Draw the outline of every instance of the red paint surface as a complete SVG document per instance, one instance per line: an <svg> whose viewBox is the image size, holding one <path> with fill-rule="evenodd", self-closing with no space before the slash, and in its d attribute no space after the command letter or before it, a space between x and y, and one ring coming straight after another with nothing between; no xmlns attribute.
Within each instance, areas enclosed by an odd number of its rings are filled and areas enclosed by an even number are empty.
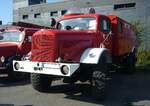
<svg viewBox="0 0 150 106"><path fill-rule="evenodd" d="M116 56L123 56L121 55L127 54L132 51L133 47L137 47L136 36L135 37L134 27L130 24L124 20L123 20L116 16L110 15L109 17L111 21L112 26L113 38L112 36L113 40L112 38L113 53ZM123 29L122 32L119 32L118 29L118 23L119 19L121 21L123 25Z"/></svg>
<svg viewBox="0 0 150 106"><path fill-rule="evenodd" d="M0 56L7 56L5 57L9 56L14 55L18 49L19 44L18 43L6 42L0 42Z"/></svg>

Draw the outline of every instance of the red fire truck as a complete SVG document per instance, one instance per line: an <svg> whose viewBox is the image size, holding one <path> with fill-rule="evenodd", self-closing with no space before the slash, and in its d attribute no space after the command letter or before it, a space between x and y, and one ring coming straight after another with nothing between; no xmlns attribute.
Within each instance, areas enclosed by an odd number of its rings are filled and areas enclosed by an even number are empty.
<svg viewBox="0 0 150 106"><path fill-rule="evenodd" d="M85 82L85 81L90 82L91 86L91 95L96 98L100 98L104 96L105 89L107 81L108 73L110 69L109 67L126 67L125 71L133 72L135 67L137 46L136 42L136 38L133 26L119 17L111 15L106 16L101 14L81 14L75 13L73 14L68 14L64 16L58 21L56 22L52 18L52 26L55 25L55 29L42 29L36 32L32 37L31 61L14 61L13 63L14 71L19 72L27 72L31 73L31 81L33 88L39 91L44 91L50 89L50 85L53 80L57 77L64 78L64 82L73 83L78 81Z"/></svg>
<svg viewBox="0 0 150 106"><path fill-rule="evenodd" d="M26 55L30 52L31 48L31 42L33 33L37 31L41 28L45 28L43 27L38 25L32 24L21 22L16 22L18 23L13 23L9 25L7 25L1 26L0 31L0 71L1 75L8 74L9 78L12 79L18 79L23 78L24 74L15 72L13 72L12 61L15 60L21 60Z"/></svg>

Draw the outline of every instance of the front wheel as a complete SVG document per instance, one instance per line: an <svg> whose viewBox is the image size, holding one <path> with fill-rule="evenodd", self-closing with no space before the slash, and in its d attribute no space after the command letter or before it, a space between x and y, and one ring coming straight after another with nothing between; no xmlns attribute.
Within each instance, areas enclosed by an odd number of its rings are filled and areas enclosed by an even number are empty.
<svg viewBox="0 0 150 106"><path fill-rule="evenodd" d="M92 74L91 83L92 87L91 92L93 98L98 99L104 99L105 98L106 90L107 79L108 75L107 77L108 73L107 64L104 60L102 63L102 64L95 66L92 67L93 73Z"/></svg>
<svg viewBox="0 0 150 106"><path fill-rule="evenodd" d="M31 83L34 89L40 92L42 92L50 90L50 88L52 81L52 77L48 75L38 74L32 73L31 76Z"/></svg>

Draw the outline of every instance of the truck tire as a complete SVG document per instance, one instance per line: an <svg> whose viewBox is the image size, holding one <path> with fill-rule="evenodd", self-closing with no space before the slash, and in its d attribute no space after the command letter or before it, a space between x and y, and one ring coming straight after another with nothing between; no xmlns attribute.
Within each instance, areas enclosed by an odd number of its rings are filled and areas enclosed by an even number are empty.
<svg viewBox="0 0 150 106"><path fill-rule="evenodd" d="M105 97L106 91L107 81L106 81L108 73L108 69L106 61L103 59L103 61L99 62L101 63L95 66L95 64L92 68L92 73L91 86L92 84L91 94L94 99L104 99Z"/></svg>
<svg viewBox="0 0 150 106"><path fill-rule="evenodd" d="M30 80L31 78L31 83L34 89L40 92L45 92L49 90L50 90L50 85L51 87L52 80L51 76L41 74L37 74L33 73L32 72L31 76Z"/></svg>

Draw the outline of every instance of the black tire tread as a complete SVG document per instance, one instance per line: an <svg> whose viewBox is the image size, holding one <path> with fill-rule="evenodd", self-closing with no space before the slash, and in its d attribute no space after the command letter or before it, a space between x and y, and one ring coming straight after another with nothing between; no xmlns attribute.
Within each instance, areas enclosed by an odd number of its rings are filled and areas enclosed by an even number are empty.
<svg viewBox="0 0 150 106"><path fill-rule="evenodd" d="M92 97L95 99L99 100L103 100L105 98L106 94L106 84L107 84L106 80L108 73L108 69L106 60L106 56L105 58L104 54L100 61L98 65L94 65L92 68L93 71L92 76L92 84L93 82L92 87L92 91L91 89L92 93ZM95 82L95 86L94 84Z"/></svg>
<svg viewBox="0 0 150 106"><path fill-rule="evenodd" d="M30 80L31 78L31 83L34 89L40 92L44 92L50 90L50 87L52 80L50 76L39 74L32 73L31 76Z"/></svg>

